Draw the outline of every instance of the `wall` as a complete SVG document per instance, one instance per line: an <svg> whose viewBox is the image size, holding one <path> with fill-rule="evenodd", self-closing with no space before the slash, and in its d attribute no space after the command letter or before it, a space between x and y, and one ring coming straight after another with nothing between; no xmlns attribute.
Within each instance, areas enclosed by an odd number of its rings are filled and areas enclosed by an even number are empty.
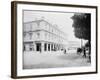
<svg viewBox="0 0 100 80"><path fill-rule="evenodd" d="M0 0L0 80L14 80L10 78L11 64L11 0ZM99 68L99 72L98 74L82 75L68 76L52 77L36 78L32 79L34 78L27 79L30 80L100 80L100 70ZM46 2L57 3L72 4L87 5L96 5L100 5L100 1L98 0L32 0L30 1L35 1L39 2L37 1ZM99 36L98 41L100 41L100 37ZM98 16L99 18L99 22L100 20L100 16ZM100 64L98 64L98 67L100 67ZM100 42L97 43L100 45ZM100 10L100 6L99 6L99 10ZM100 57L99 53L98 56L99 57ZM99 27L98 30L100 30ZM100 34L100 32L97 33ZM100 59L98 60L99 62L100 60ZM100 13L100 11L98 12ZM22 80L24 80L23 78Z"/></svg>

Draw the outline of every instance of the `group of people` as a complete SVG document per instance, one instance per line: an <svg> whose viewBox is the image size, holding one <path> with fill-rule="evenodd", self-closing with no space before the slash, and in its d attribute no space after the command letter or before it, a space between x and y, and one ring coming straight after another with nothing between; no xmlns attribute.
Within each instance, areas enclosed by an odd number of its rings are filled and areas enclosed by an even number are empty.
<svg viewBox="0 0 100 80"><path fill-rule="evenodd" d="M65 55L66 53L66 49L61 49L61 52L62 50Z"/></svg>
<svg viewBox="0 0 100 80"><path fill-rule="evenodd" d="M90 56L91 52L90 54L90 48L88 47L84 47L82 48L77 48L77 54L84 54L82 55L84 58L88 58L88 62L91 62L91 54Z"/></svg>

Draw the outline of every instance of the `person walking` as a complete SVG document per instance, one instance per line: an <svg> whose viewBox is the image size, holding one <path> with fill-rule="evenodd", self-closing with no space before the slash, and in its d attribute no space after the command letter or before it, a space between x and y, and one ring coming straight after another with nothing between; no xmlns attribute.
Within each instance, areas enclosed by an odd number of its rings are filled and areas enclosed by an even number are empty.
<svg viewBox="0 0 100 80"><path fill-rule="evenodd" d="M64 49L64 54L66 54L66 49Z"/></svg>
<svg viewBox="0 0 100 80"><path fill-rule="evenodd" d="M83 57L87 58L86 57L86 50L84 46L83 51Z"/></svg>

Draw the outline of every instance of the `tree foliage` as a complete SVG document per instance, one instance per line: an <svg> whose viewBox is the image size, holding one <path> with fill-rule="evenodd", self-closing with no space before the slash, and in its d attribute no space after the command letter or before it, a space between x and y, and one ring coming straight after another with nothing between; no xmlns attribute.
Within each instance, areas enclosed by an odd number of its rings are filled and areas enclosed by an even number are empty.
<svg viewBox="0 0 100 80"><path fill-rule="evenodd" d="M86 13L83 14L83 13L78 14L77 12L76 15L75 13L73 17L72 15L73 22L74 32L76 37L79 38L87 40L90 40L91 32L91 15Z"/></svg>

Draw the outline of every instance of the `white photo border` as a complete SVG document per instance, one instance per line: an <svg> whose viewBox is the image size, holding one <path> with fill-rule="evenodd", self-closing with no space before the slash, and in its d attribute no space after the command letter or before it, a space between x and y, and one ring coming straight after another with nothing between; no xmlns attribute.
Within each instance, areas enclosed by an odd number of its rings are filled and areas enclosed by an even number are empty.
<svg viewBox="0 0 100 80"><path fill-rule="evenodd" d="M36 5L35 3L33 4L25 4L21 3L16 5L17 7L17 25L16 23L17 27L17 51L16 56L17 54L16 58L17 56L17 76L38 76L51 75L55 74L53 75L59 74L57 75L62 74L71 74L82 73L97 72L97 48L96 50L97 46L97 42L96 37L97 39L96 29L97 25L96 20L96 8L82 7L81 6L79 7L75 6L77 7L66 6L68 5L64 6L60 6L44 5L38 5L40 4ZM31 10L38 10L53 11L68 12L83 13L90 13L91 15L91 66L85 67L76 67L72 68L74 67L68 68L70 67L64 68L60 68L44 69L31 69L27 70L29 69L25 70L23 68L23 62L22 58L23 50L23 43L22 45L23 37L22 33L23 29L23 24L22 19L23 15L22 15L23 10L26 10L24 9Z"/></svg>

